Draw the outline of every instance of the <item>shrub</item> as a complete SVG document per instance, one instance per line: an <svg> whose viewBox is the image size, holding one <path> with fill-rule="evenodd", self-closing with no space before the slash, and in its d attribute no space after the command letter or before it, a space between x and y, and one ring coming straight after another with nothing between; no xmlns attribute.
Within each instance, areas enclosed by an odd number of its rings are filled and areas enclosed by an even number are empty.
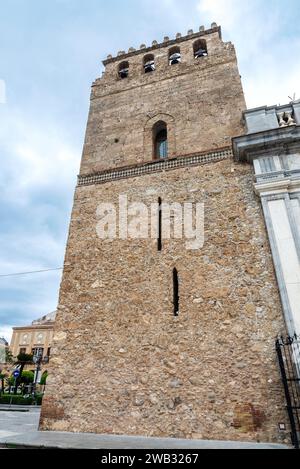
<svg viewBox="0 0 300 469"><path fill-rule="evenodd" d="M46 381L48 376L48 372L46 370L43 374L41 379L40 382L41 385L46 385Z"/></svg>
<svg viewBox="0 0 300 469"><path fill-rule="evenodd" d="M33 355L31 354L22 353L17 356L17 362L23 364L32 363L33 361Z"/></svg>
<svg viewBox="0 0 300 469"><path fill-rule="evenodd" d="M31 371L23 371L21 377L21 383L28 384L33 383L34 379L34 373Z"/></svg>
<svg viewBox="0 0 300 469"><path fill-rule="evenodd" d="M5 394L7 395L2 395L0 398L0 404L4 404L21 405L31 405L35 403L36 400L37 405L41 405L43 396L42 394L37 394L35 400L32 396L26 397L24 397L20 395L13 395Z"/></svg>
<svg viewBox="0 0 300 469"><path fill-rule="evenodd" d="M0 397L0 404L9 404L11 403L13 405L31 405L32 403L32 396L25 398L23 396L17 395L4 395Z"/></svg>

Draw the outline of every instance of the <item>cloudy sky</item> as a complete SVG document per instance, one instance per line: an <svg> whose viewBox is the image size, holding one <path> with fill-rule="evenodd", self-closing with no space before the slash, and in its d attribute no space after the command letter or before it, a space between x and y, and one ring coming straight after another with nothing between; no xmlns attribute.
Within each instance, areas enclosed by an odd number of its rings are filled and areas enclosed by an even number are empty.
<svg viewBox="0 0 300 469"><path fill-rule="evenodd" d="M208 28L213 20L222 25L224 40L235 42L248 107L286 103L294 92L300 98L300 13L298 0L182 0L72 0L1 0L0 7L0 207L0 275L26 271L54 268L62 266L74 188L78 171L88 109L91 82L102 73L101 62L107 55L143 43L150 45L153 39L161 41L165 35L175 37L176 32L184 33L192 27L196 32L202 23ZM60 278L60 271L17 277L0 277L0 333L9 339L12 325L24 325L56 308Z"/></svg>

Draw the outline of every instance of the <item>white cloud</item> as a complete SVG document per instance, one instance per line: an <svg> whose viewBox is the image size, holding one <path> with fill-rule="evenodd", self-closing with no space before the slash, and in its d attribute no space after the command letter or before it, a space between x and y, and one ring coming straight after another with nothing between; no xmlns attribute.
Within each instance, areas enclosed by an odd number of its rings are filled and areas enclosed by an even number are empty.
<svg viewBox="0 0 300 469"><path fill-rule="evenodd" d="M0 274L5 274L61 267L63 263L70 208L79 166L81 148L77 148L68 141L67 132L50 119L46 122L25 114L19 111L6 107L0 128L0 143L1 151L0 196L2 212L0 238ZM0 330L4 336L9 336L10 325L19 325L26 324L56 308L61 271L30 276L6 277L0 278L1 301L0 308Z"/></svg>
<svg viewBox="0 0 300 469"><path fill-rule="evenodd" d="M236 22L239 18L241 13L241 9L248 9L251 2L242 2L239 0L202 0L198 5L198 9L200 13L207 19L211 22L215 21L227 28L232 28Z"/></svg>
<svg viewBox="0 0 300 469"><path fill-rule="evenodd" d="M52 231L43 227L38 222L33 226L24 226L23 231L15 233L11 230L6 233L1 233L0 238L1 245L0 252L0 274L7 274L19 272L38 270L45 268L60 267L62 262L64 251L64 237L62 232L57 238Z"/></svg>
<svg viewBox="0 0 300 469"><path fill-rule="evenodd" d="M2 175L6 177L4 181L0 175L0 183L2 187L2 197L10 198L23 204L27 201L32 191L42 188L44 190L50 186L69 190L76 181L75 177L79 166L79 149L73 147L71 143L67 141L65 136L55 123L38 121L29 117L18 111L7 108L0 130L0 140L3 152L7 155L2 161Z"/></svg>
<svg viewBox="0 0 300 469"><path fill-rule="evenodd" d="M0 337L2 337L6 339L9 344L10 344L12 333L13 332L12 329L13 326L1 326L0 324Z"/></svg>
<svg viewBox="0 0 300 469"><path fill-rule="evenodd" d="M285 23L286 19L283 14L282 4L273 0L272 5L262 0L251 0L251 2L245 2L238 0L201 0L198 4L198 10L201 17L208 22L215 21L222 26L225 40L229 40L235 44L247 104L249 108L266 105L283 104L289 101L288 96L296 92L300 93L300 66L295 58L298 54L300 44L298 35L293 36L291 30L289 35L284 34L286 28Z"/></svg>
<svg viewBox="0 0 300 469"><path fill-rule="evenodd" d="M5 104L6 102L6 88L5 81L1 79L0 80L0 104Z"/></svg>

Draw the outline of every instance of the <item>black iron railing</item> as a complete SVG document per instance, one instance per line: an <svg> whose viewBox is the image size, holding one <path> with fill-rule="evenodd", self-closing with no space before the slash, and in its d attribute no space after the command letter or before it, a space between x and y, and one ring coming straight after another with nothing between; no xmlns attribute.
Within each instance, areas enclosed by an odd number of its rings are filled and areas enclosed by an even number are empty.
<svg viewBox="0 0 300 469"><path fill-rule="evenodd" d="M291 437L292 443L296 449L299 449L300 441L300 337L296 335L292 337L286 337L288 338L280 337L276 342L276 348L285 394L287 406L287 410L291 427Z"/></svg>

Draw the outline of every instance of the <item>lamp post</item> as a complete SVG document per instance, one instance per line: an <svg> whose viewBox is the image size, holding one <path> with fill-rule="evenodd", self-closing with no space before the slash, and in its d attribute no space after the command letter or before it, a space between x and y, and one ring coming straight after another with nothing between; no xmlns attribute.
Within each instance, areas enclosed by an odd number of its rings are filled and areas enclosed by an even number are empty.
<svg viewBox="0 0 300 469"><path fill-rule="evenodd" d="M48 363L49 359L48 355L43 358L42 353L44 353L40 350L38 350L36 354L33 357L33 362L34 362L36 366L34 376L34 380L32 390L32 396L35 401L36 393L36 386L38 382L40 375L41 368L41 364L45 364Z"/></svg>

